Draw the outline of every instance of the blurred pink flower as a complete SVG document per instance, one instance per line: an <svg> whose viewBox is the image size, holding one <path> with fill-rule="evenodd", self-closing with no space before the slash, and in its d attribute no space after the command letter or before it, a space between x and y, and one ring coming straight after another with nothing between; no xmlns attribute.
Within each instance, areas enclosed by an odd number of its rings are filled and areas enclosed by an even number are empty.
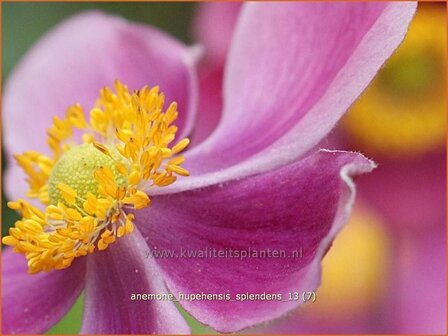
<svg viewBox="0 0 448 336"><path fill-rule="evenodd" d="M23 257L7 249L3 254L3 333L34 333L46 331L66 313L84 288L86 292L82 333L188 333L189 329L173 303L165 301L129 302L132 293L216 293L283 293L312 290L319 285L321 260L349 215L354 195L354 185L350 177L372 170L372 163L357 153L325 150L315 151L314 147L331 129L371 80L377 71L402 40L415 10L415 3L245 3L232 40L224 71L222 114L216 128L205 140L190 148L185 156L191 177L151 194L152 206L135 213L136 232L118 240L106 250L78 259L69 269L30 276ZM68 105L76 102L92 107L97 90L119 79L133 89L159 84L169 100L177 100L181 114L178 124L180 137L202 130L194 124L198 88L195 69L197 50L185 46L155 29L97 13L86 13L68 20L47 34L25 57L8 81L4 97L5 146L8 154L34 149L46 152L45 132L53 114L62 115ZM298 302L266 301L245 302L205 300L179 302L187 311L201 322L219 331L236 331L280 316L297 306ZM144 250L148 248L175 251L213 249L267 249L291 252L301 247L304 255L300 258L274 259L222 259L146 258ZM24 195L26 188L22 174L16 166L10 164L5 180L9 198Z"/></svg>

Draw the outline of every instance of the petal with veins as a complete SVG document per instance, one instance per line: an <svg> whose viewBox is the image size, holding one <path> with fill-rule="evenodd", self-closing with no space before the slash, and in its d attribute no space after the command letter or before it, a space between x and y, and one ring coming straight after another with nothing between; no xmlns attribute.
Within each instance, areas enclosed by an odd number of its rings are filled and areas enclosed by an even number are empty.
<svg viewBox="0 0 448 336"><path fill-rule="evenodd" d="M257 293L261 292L282 293L286 299L288 291L314 290L319 284L320 272L320 261L349 214L354 195L354 185L349 177L372 170L372 163L360 155L355 153L322 151L296 163L267 173L220 185L168 195L154 197L151 208L136 212L136 223L151 249L161 251L175 251L178 257L156 258L164 274L168 286L173 293L230 293L234 299L237 293ZM238 302L210 300L194 301L184 301L180 302L194 317L220 331L231 332L277 317L297 306L297 302L266 301ZM247 251L251 250L284 250L291 256L298 249L302 248L304 254L299 258L228 258L202 257L191 258L191 254L206 249Z"/></svg>

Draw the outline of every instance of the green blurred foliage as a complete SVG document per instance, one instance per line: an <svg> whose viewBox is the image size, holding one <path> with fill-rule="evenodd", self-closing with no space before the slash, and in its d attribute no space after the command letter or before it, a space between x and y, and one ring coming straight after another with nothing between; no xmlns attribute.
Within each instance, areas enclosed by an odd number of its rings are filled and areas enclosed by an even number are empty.
<svg viewBox="0 0 448 336"><path fill-rule="evenodd" d="M192 42L190 34L190 26L195 4L190 3L98 3L2 3L2 48L3 52L2 67L2 82L5 83L10 73L30 47L47 31L66 18L76 13L89 10L98 10L121 16L129 20L153 25L188 43ZM79 333L82 318L83 296L82 294L72 309L59 323L50 330L48 334L75 334ZM8 232L8 228L18 219L17 214L6 207L6 197L2 197L2 235ZM180 310L191 326L194 333L210 333L214 331L197 322L184 311ZM3 161L2 166L2 172L7 162L2 152Z"/></svg>
<svg viewBox="0 0 448 336"><path fill-rule="evenodd" d="M90 10L99 10L124 17L130 20L150 24L159 28L186 42L191 42L190 35L190 22L194 8L194 3L67 3L28 3L4 3L2 12L3 50L3 79L7 78L8 74L24 54L41 36L55 25L73 14Z"/></svg>
<svg viewBox="0 0 448 336"><path fill-rule="evenodd" d="M83 309L84 295L82 294L78 299L72 308L62 320L51 329L48 333L49 334L59 335L64 334L78 334L80 330L82 318Z"/></svg>

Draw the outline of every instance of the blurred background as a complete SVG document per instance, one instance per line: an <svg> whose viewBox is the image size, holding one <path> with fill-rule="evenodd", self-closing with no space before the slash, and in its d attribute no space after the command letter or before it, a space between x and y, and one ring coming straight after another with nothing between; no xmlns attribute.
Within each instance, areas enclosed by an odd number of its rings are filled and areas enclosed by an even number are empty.
<svg viewBox="0 0 448 336"><path fill-rule="evenodd" d="M377 162L379 166L373 173L358 179L358 198L351 221L337 238L323 263L323 278L316 303L310 303L280 320L247 331L253 333L443 333L446 329L446 52L446 6L441 3L420 3L406 39L369 87L321 146L360 151ZM196 21L205 13L216 16L218 22L233 23L239 9L239 4L218 4L209 9L189 3L4 3L2 16L3 86L12 69L31 46L47 31L70 15L85 10L96 9L122 16L130 20L154 25L189 44L201 39L204 29L213 33L213 29L222 29L217 25L208 29ZM207 86L219 90L225 58L212 56L206 52L204 64L200 77L203 84L212 79L219 82ZM65 318L49 332L55 334L79 333L82 314L82 296ZM7 198L2 196L2 235L17 219L17 215L5 206ZM185 314L195 333L213 332ZM228 29L228 39L233 29ZM225 35L221 45L226 45Z"/></svg>

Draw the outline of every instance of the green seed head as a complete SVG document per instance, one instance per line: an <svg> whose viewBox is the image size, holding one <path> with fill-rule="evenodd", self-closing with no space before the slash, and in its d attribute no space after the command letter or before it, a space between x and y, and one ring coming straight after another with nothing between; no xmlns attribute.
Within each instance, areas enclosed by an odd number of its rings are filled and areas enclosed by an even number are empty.
<svg viewBox="0 0 448 336"><path fill-rule="evenodd" d="M63 154L54 166L49 179L49 195L50 203L56 205L59 201L67 205L57 187L59 183L63 183L69 186L76 191L78 196L82 199L89 192L97 196L99 195L98 190L98 183L93 175L101 166L110 168L115 177L116 183L120 186L125 185L125 178L120 174L116 168L116 161L122 161L121 155L113 148L107 146L111 156L104 153L91 144L83 144L72 148ZM78 205L82 206L82 201L77 201Z"/></svg>

